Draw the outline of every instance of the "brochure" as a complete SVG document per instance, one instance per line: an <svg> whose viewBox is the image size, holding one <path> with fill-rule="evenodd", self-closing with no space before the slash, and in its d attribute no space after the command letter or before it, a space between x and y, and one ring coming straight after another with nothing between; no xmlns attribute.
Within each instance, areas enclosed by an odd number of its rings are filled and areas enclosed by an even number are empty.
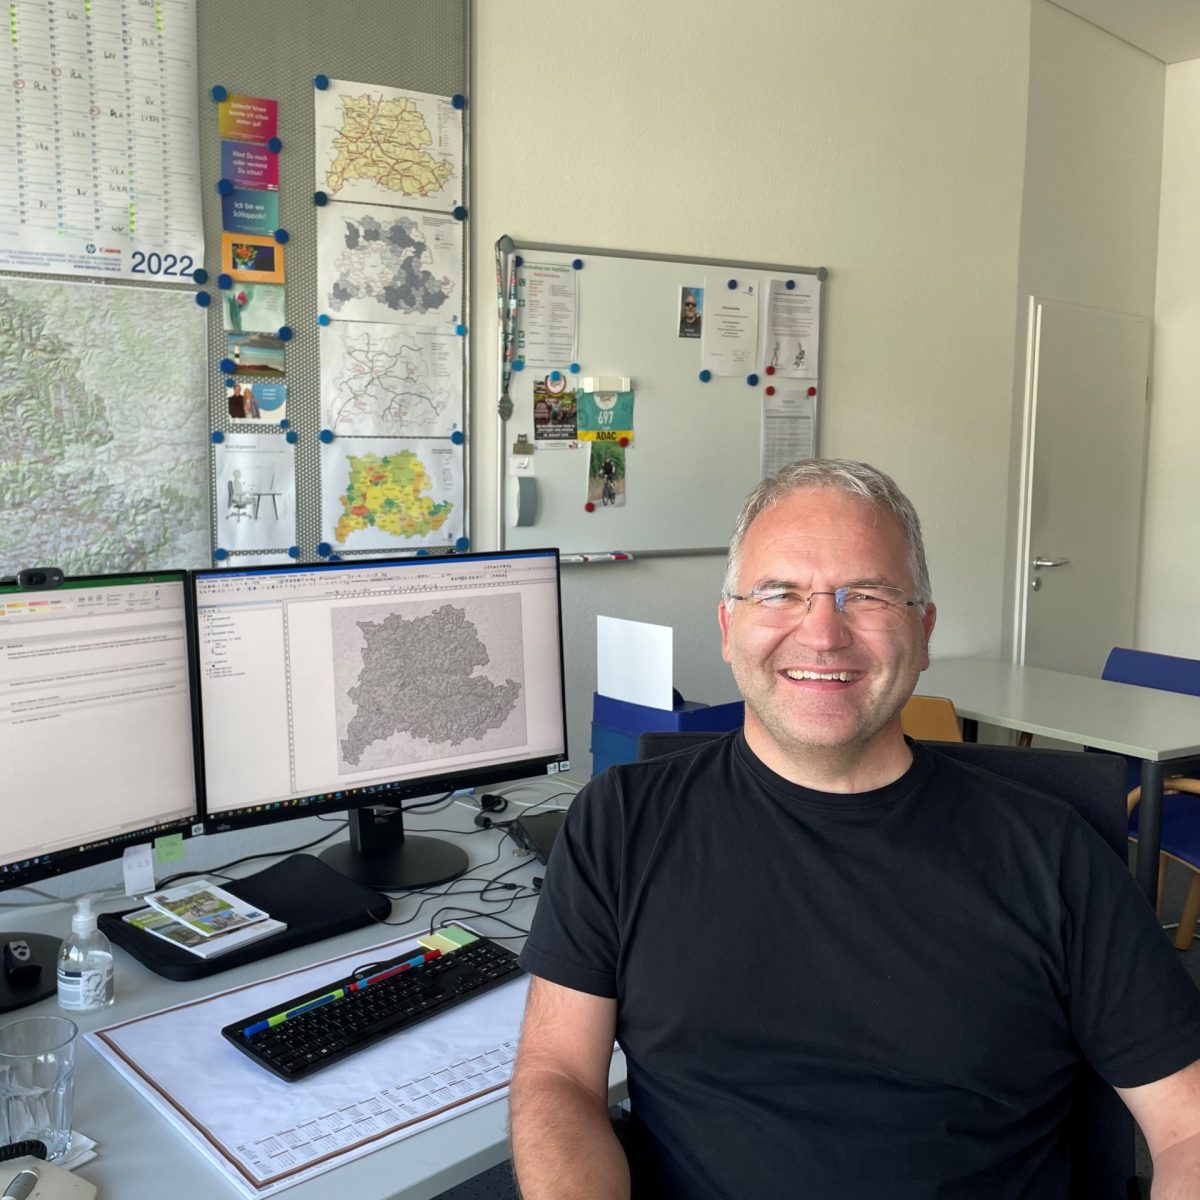
<svg viewBox="0 0 1200 1200"><path fill-rule="evenodd" d="M204 937L222 935L267 918L268 914L252 906L207 880L197 880L166 890L147 894L145 900L150 906Z"/></svg>
<svg viewBox="0 0 1200 1200"><path fill-rule="evenodd" d="M148 907L125 915L123 919L135 927L178 946L202 958L211 958L286 929L286 922L268 918L216 936L205 937L156 909Z"/></svg>

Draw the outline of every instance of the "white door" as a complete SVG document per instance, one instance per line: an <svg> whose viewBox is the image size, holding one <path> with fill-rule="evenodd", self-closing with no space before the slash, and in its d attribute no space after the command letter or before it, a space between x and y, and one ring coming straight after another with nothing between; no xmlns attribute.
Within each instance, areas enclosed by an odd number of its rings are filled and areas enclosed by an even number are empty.
<svg viewBox="0 0 1200 1200"><path fill-rule="evenodd" d="M1016 586L1015 662L1098 677L1111 647L1134 644L1146 436L1150 325L1147 319L1082 306L1031 298Z"/></svg>

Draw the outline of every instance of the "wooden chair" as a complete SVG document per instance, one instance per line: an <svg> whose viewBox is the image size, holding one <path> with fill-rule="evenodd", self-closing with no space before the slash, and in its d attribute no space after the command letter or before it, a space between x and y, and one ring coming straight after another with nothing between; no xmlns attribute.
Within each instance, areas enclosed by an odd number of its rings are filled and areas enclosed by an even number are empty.
<svg viewBox="0 0 1200 1200"><path fill-rule="evenodd" d="M941 697L912 695L901 711L902 728L905 735L916 740L948 742L962 742L962 736L956 711L951 700Z"/></svg>

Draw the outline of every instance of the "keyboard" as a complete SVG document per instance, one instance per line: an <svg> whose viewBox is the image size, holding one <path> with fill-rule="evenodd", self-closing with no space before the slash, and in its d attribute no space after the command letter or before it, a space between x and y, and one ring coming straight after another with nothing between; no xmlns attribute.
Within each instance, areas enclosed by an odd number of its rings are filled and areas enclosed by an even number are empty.
<svg viewBox="0 0 1200 1200"><path fill-rule="evenodd" d="M220 1032L228 1041L262 1067L288 1082L298 1081L380 1041L465 1002L522 974L515 952L462 927L452 924L420 939L418 948L387 962L373 963L370 967L225 1026Z"/></svg>

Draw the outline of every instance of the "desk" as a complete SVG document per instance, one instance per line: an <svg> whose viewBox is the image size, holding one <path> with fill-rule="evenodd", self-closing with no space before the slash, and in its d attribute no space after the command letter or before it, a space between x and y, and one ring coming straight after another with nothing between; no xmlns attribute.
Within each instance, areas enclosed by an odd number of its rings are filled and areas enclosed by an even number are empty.
<svg viewBox="0 0 1200 1200"><path fill-rule="evenodd" d="M1138 852L1135 865L1138 884L1153 904L1156 896L1161 833L1163 777L1173 770L1178 773L1200 763L1200 698L982 658L954 658L933 662L918 682L918 692L951 698L960 717L1113 752L1142 760Z"/></svg>
<svg viewBox="0 0 1200 1200"><path fill-rule="evenodd" d="M97 1141L99 1158L79 1169L79 1175L97 1186L102 1200L232 1200L242 1195L150 1104L99 1058L89 1043L81 1039L78 1054L74 1127ZM507 1100L502 1098L282 1192L288 1200L329 1200L352 1195L358 1200L427 1200L507 1158ZM116 1005L103 1012L73 1015L82 1033L285 971L425 927L442 902L430 901L415 924L384 929L373 926L231 970L205 980L178 983L161 979L116 947ZM70 904L44 908L0 909L0 930L22 929L61 935L70 922ZM509 852L511 841L505 841L498 863L483 867L497 852L495 832L461 837L471 857L473 874L498 874L519 862ZM471 809L461 806L442 814L407 818L414 833L432 827L472 830ZM617 1051L609 1074L614 1101L624 1097L624 1058ZM536 901L520 901L503 915L518 926L528 927ZM411 913L419 900L404 896L393 904L393 920ZM51 998L21 1011L30 1014L58 1012ZM511 932L484 920L467 917L484 932ZM488 908L467 894L464 908ZM539 872L535 860L530 857L528 876ZM527 872L516 872L507 879L519 883ZM104 906L116 910L128 905L114 901Z"/></svg>

